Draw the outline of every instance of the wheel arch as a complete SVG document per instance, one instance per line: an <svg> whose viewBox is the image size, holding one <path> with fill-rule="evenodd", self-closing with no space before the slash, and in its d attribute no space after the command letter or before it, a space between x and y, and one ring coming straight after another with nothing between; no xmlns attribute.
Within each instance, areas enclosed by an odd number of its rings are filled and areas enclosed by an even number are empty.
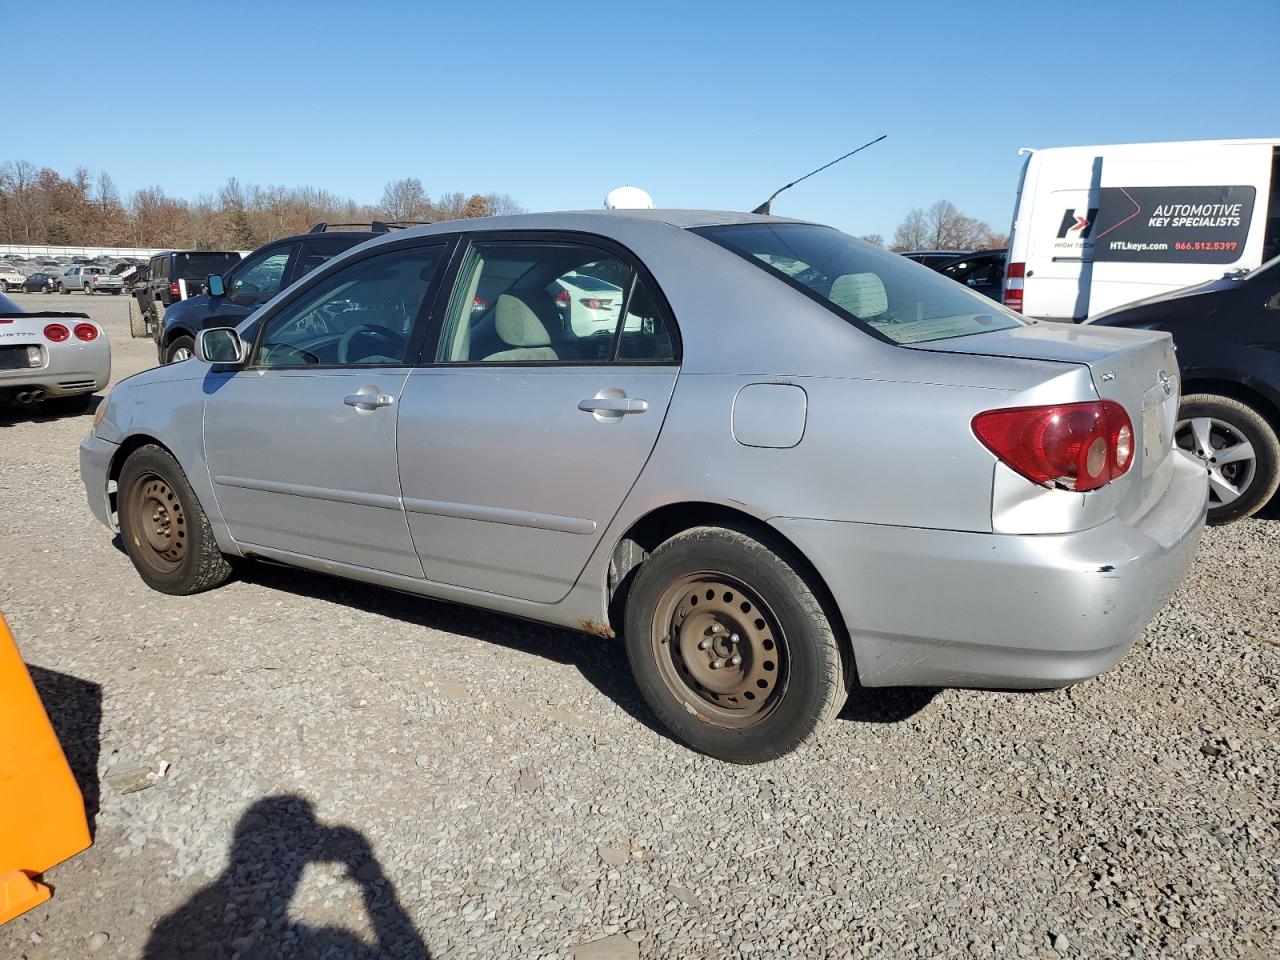
<svg viewBox="0 0 1280 960"><path fill-rule="evenodd" d="M164 332L161 344L162 348L167 348L176 339L183 336L190 338L194 343L195 335L184 326L178 325L174 325Z"/></svg>
<svg viewBox="0 0 1280 960"><path fill-rule="evenodd" d="M181 462L172 449L154 436L146 433L138 433L129 436L121 442L117 451L113 454L108 473L108 482L117 482L123 465L132 453L143 446L154 445L162 449L177 461L181 467Z"/></svg>
<svg viewBox="0 0 1280 960"><path fill-rule="evenodd" d="M1182 397L1194 394L1213 394L1234 399L1249 406L1265 419L1276 432L1280 434L1280 401L1251 377L1231 377L1209 372L1196 372L1187 376L1182 385Z"/></svg>
<svg viewBox="0 0 1280 960"><path fill-rule="evenodd" d="M719 526L737 530L754 537L781 554L814 589L827 612L830 623L846 652L857 659L841 609L820 571L799 546L760 516L741 508L721 503L694 500L673 502L654 508L632 522L612 546L605 583L607 616L611 630L621 632L627 594L635 574L657 546L683 531L701 526Z"/></svg>

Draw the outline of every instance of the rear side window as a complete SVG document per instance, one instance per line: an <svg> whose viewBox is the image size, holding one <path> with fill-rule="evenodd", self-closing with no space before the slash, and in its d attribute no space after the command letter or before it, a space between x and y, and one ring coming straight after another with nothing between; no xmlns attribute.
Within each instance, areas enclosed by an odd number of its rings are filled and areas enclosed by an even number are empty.
<svg viewBox="0 0 1280 960"><path fill-rule="evenodd" d="M546 240L528 241L496 241L473 242L459 271L437 353L437 363L544 363L674 362L673 336L656 301L630 263L590 244Z"/></svg>
<svg viewBox="0 0 1280 960"><path fill-rule="evenodd" d="M182 253L172 255L175 262L173 274L169 279L202 280L212 274L223 274L240 261L239 255L224 253Z"/></svg>
<svg viewBox="0 0 1280 960"><path fill-rule="evenodd" d="M801 291L854 324L892 343L913 344L1011 328L1024 324L1015 315L988 300L982 299L942 276L900 256L860 242L832 228L813 225L758 223L699 228L693 231L726 248Z"/></svg>

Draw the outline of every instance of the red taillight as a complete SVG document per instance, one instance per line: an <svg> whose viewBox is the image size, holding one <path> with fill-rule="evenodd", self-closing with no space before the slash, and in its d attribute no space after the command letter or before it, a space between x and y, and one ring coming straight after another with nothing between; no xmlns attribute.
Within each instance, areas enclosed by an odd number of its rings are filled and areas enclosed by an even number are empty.
<svg viewBox="0 0 1280 960"><path fill-rule="evenodd" d="M472 313L476 314L482 313L489 308L489 303L484 298L477 296L473 297Z"/></svg>
<svg viewBox="0 0 1280 960"><path fill-rule="evenodd" d="M1025 262L1011 262L1007 266L1003 298L1004 306L1021 313L1023 309L1023 294L1025 271Z"/></svg>
<svg viewBox="0 0 1280 960"><path fill-rule="evenodd" d="M43 331L45 338L52 342L60 343L66 341L70 336L70 332L66 326L56 323L47 324Z"/></svg>
<svg viewBox="0 0 1280 960"><path fill-rule="evenodd" d="M74 334L77 339L86 342L91 341L96 339L98 335L98 329L91 324L85 323L79 323L74 328Z"/></svg>
<svg viewBox="0 0 1280 960"><path fill-rule="evenodd" d="M973 418L972 427L979 440L1009 467L1038 484L1055 484L1080 492L1096 489L1124 474L1133 462L1134 436L1131 421L1125 409L1115 401L1103 400L1059 405L997 409L981 413Z"/></svg>
<svg viewBox="0 0 1280 960"><path fill-rule="evenodd" d="M606 309L613 303L612 299L586 298L580 298L579 302L589 309L595 310Z"/></svg>
<svg viewBox="0 0 1280 960"><path fill-rule="evenodd" d="M571 306L571 299L567 289L561 288L560 292L555 296L554 300L557 307L563 309L569 309Z"/></svg>
<svg viewBox="0 0 1280 960"><path fill-rule="evenodd" d="M172 298L179 298L181 295L181 290L178 282L171 282L169 285L169 293Z"/></svg>

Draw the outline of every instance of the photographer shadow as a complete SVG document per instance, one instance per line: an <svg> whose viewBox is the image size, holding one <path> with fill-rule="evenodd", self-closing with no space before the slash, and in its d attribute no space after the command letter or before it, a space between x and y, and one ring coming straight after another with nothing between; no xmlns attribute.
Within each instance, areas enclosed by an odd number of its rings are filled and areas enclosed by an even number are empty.
<svg viewBox="0 0 1280 960"><path fill-rule="evenodd" d="M430 955L422 939L404 911L389 879L385 877L364 835L349 826L328 826L317 821L311 803L298 795L267 796L257 802L238 820L226 870L216 879L156 924L143 955L146 960L182 957L187 960L293 958L331 957L352 958L390 957L429 960ZM375 940L372 944L342 927L318 927L290 921L288 910L306 866L312 863L337 863L346 867L346 878L358 884Z"/></svg>

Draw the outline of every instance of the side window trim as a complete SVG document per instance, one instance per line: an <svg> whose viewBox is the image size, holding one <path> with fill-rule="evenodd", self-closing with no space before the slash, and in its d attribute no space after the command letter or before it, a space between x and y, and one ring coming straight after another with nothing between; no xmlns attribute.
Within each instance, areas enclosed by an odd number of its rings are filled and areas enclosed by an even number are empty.
<svg viewBox="0 0 1280 960"><path fill-rule="evenodd" d="M260 373L297 370L319 371L351 369L350 365L336 364L260 365L256 363L265 333L273 320L335 274L374 257L390 254L413 248L438 246L442 248L442 267L436 271L424 297L423 303L414 320L404 362L391 365L364 365L369 369L412 368L421 351L424 337L446 275L449 271L456 248L456 235L446 234L413 238L399 243L382 244L355 257L343 258L340 253L316 270L314 276L294 290L289 298L273 307L269 313L256 322L257 329L248 353L249 361L243 369Z"/></svg>
<svg viewBox="0 0 1280 960"><path fill-rule="evenodd" d="M683 365L682 340L676 319L665 294L641 259L627 247L611 238L584 231L542 229L538 230L487 230L465 231L455 236L458 242L448 267L416 366L420 368L482 368L495 369L515 367L658 366L666 367ZM447 319L448 306L456 289L460 271L467 254L476 242L523 242L572 243L593 247L620 260L631 269L629 288L622 304L609 360L500 361L439 361L435 359ZM642 281L650 292L671 338L673 360L655 360L617 359L622 330L635 286Z"/></svg>

